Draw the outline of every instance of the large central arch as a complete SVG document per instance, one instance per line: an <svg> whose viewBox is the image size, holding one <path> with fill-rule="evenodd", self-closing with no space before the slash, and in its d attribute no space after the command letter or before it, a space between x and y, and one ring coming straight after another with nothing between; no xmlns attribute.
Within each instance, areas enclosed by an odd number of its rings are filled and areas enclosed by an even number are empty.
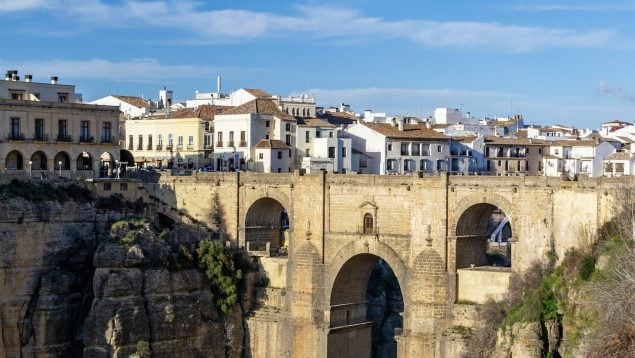
<svg viewBox="0 0 635 358"><path fill-rule="evenodd" d="M407 270L402 261L394 251L385 245L374 239L362 244L354 242L347 245L338 252L335 259L329 266L327 278L327 291L329 307L329 330L327 338L327 357L371 357L373 342L373 330L378 328L373 326L372 307L369 311L368 293L370 276L375 276L380 265L388 268L396 286L401 300L401 306L399 312L394 312L399 327L403 325L401 313L404 312ZM390 333L390 339L394 341L393 330L388 329ZM392 342L395 350L396 343Z"/></svg>

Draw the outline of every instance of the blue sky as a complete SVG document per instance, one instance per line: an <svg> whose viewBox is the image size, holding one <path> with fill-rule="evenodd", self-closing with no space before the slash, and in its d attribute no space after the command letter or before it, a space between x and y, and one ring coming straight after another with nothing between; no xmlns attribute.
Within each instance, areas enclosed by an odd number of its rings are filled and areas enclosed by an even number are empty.
<svg viewBox="0 0 635 358"><path fill-rule="evenodd" d="M360 113L363 109L425 117L436 107L460 108L477 116L504 116L521 112L528 123L556 123L595 128L603 121L617 119L635 121L635 92L633 64L635 57L635 2L627 1L392 1L359 0L337 1L210 1L0 0L0 67L4 70L17 69L23 74L34 74L34 81L48 81L49 76L58 75L62 83L76 84L86 101L112 94L135 95L157 99L160 87L172 88L179 102L194 96L194 92L215 90L215 75L222 75L224 92L242 87L261 88L275 95L310 93L317 97L318 105L331 106L344 102Z"/></svg>

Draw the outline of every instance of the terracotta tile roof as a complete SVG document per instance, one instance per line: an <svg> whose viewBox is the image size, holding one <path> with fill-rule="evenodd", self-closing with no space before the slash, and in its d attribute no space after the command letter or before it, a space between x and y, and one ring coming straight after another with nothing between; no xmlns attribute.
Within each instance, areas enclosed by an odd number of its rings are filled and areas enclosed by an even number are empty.
<svg viewBox="0 0 635 358"><path fill-rule="evenodd" d="M243 88L244 90L257 98L271 98L272 96L268 93L263 90L259 89L253 89Z"/></svg>
<svg viewBox="0 0 635 358"><path fill-rule="evenodd" d="M147 101L139 97L131 96L125 96L113 95L112 97L116 98L123 102L125 102L136 107L141 108L153 108L153 106Z"/></svg>
<svg viewBox="0 0 635 358"><path fill-rule="evenodd" d="M250 113L259 114L270 115L274 116L283 120L291 121L295 121L295 117L294 117L279 109L278 105L271 99L258 98L253 100L236 107L227 110L222 114L252 114Z"/></svg>
<svg viewBox="0 0 635 358"><path fill-rule="evenodd" d="M504 138L493 136L489 136L485 138L485 144L508 145L528 145L543 146L548 144L548 142L544 140L531 138L512 138L502 137Z"/></svg>
<svg viewBox="0 0 635 358"><path fill-rule="evenodd" d="M337 126L342 125L349 125L353 124L358 123L358 119L352 114L344 112L337 112L325 111L319 118Z"/></svg>
<svg viewBox="0 0 635 358"><path fill-rule="evenodd" d="M401 138L424 139L450 140L451 138L426 127L424 124L416 124L404 125L403 131L399 130L398 127L385 123L364 123L364 125L377 132L389 138Z"/></svg>
<svg viewBox="0 0 635 358"><path fill-rule="evenodd" d="M319 127L336 128L337 126L321 119L317 118L301 118L303 119L298 119L298 126L307 127Z"/></svg>
<svg viewBox="0 0 635 358"><path fill-rule="evenodd" d="M455 138L462 143L471 143L479 137L476 136L468 136L464 137L461 137Z"/></svg>
<svg viewBox="0 0 635 358"><path fill-rule="evenodd" d="M556 140L550 142L551 147L552 146L573 147L582 147L580 146L594 147L598 145L599 143L595 140Z"/></svg>
<svg viewBox="0 0 635 358"><path fill-rule="evenodd" d="M168 114L167 118L197 118L209 120L212 120L216 114L223 114L225 110L233 108L229 106L205 105L201 105L195 109L189 108L174 111Z"/></svg>
<svg viewBox="0 0 635 358"><path fill-rule="evenodd" d="M611 160L629 160L631 157L631 153L629 152L622 151L620 152L616 152L606 157L606 159Z"/></svg>
<svg viewBox="0 0 635 358"><path fill-rule="evenodd" d="M260 149L289 149L290 147L283 142L279 140L266 139L262 139L253 147Z"/></svg>

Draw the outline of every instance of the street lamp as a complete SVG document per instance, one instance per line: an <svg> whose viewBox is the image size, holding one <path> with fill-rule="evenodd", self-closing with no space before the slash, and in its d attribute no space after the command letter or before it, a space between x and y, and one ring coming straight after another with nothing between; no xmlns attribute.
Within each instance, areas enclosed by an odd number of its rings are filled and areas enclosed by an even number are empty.
<svg viewBox="0 0 635 358"><path fill-rule="evenodd" d="M59 175L60 179L62 175L62 161L60 161L62 160L58 161Z"/></svg>
<svg viewBox="0 0 635 358"><path fill-rule="evenodd" d="M29 178L31 181L32 177L32 163L33 163L30 159L29 162Z"/></svg>

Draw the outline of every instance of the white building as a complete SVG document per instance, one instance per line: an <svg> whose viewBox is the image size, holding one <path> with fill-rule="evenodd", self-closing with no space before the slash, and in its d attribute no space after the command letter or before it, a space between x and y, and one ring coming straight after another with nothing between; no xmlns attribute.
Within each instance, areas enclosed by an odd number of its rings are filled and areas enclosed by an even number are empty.
<svg viewBox="0 0 635 358"><path fill-rule="evenodd" d="M611 154L604 159L604 176L613 177L618 176L631 175L635 175L635 154L630 150L626 150L617 152Z"/></svg>
<svg viewBox="0 0 635 358"><path fill-rule="evenodd" d="M566 175L570 177L580 174L585 174L591 177L598 177L604 175L604 159L608 156L616 151L615 147L606 141L594 140L562 140L550 142L548 152L544 159L544 171L546 176L557 176Z"/></svg>
<svg viewBox="0 0 635 358"><path fill-rule="evenodd" d="M445 108L436 108L434 111L434 122L437 124L456 124L462 121L462 114L459 109Z"/></svg>
<svg viewBox="0 0 635 358"><path fill-rule="evenodd" d="M246 169L250 167L247 163L254 162L253 147L263 139L273 139L278 140L291 147L295 143L296 119L280 109L273 99L258 98L239 106L228 110L222 114L215 116L214 123L215 140L214 147L215 166L220 170L227 170Z"/></svg>
<svg viewBox="0 0 635 358"><path fill-rule="evenodd" d="M11 70L6 72L4 81L0 81L0 98L16 100L37 101L60 103L82 103L82 98L81 94L75 93L75 86L71 85L59 84L57 76L51 76L50 83L34 82L32 75L25 75L24 81L21 81L17 70Z"/></svg>
<svg viewBox="0 0 635 358"><path fill-rule="evenodd" d="M393 124L367 123L359 123L351 126L347 130L352 139L353 148L366 154L366 168L362 167L360 159L360 168L352 168L363 173L382 174L412 174L418 172L429 174L436 174L447 169L447 162L450 154L449 147L450 138L428 128L424 124L404 125L400 121Z"/></svg>
<svg viewBox="0 0 635 358"><path fill-rule="evenodd" d="M267 139L263 139L254 146L253 170L257 172L266 173L285 173L292 172L292 148L279 140Z"/></svg>
<svg viewBox="0 0 635 358"><path fill-rule="evenodd" d="M186 107L190 108L194 108L200 105L207 105L230 106L235 107L257 99L271 99L272 97L270 94L260 89L253 89L241 88L227 95L221 93L219 87L219 92L213 92L203 93L197 91L195 99L186 100Z"/></svg>
<svg viewBox="0 0 635 358"><path fill-rule="evenodd" d="M129 119L132 118L139 118L146 115L149 115L157 109L153 103L140 97L115 95L110 95L90 102L90 104L113 106L117 106L125 117Z"/></svg>
<svg viewBox="0 0 635 358"><path fill-rule="evenodd" d="M295 167L300 166L309 172L318 169L325 169L329 171L342 172L350 171L352 169L351 162L352 157L351 138L342 135L342 132L337 130L336 126L320 119L314 118L298 119L296 134L296 140L295 144L296 150Z"/></svg>

